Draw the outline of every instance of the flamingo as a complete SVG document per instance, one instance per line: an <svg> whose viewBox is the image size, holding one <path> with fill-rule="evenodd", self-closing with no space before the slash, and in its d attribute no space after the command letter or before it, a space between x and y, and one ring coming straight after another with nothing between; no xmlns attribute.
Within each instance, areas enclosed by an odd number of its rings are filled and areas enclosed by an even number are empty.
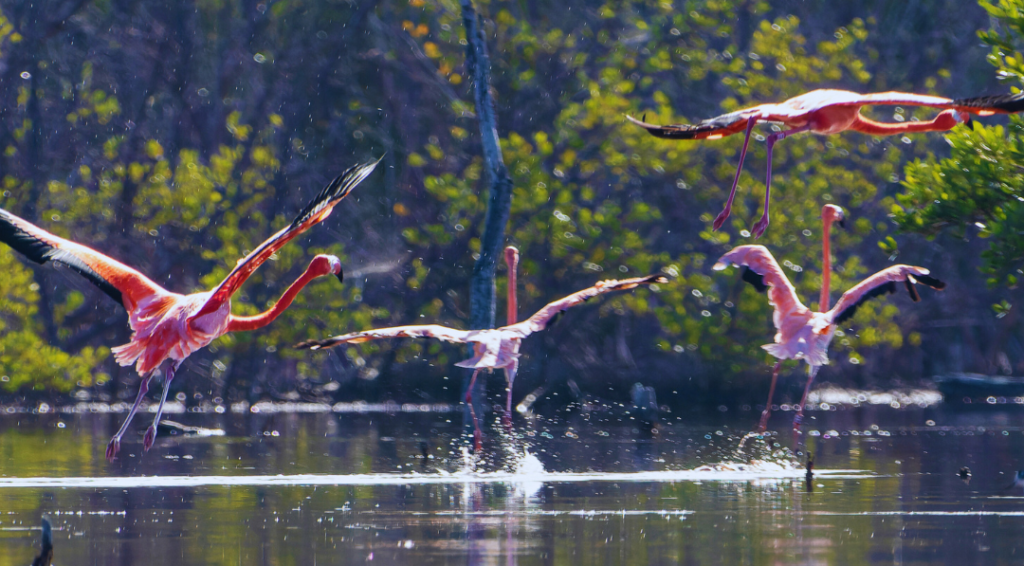
<svg viewBox="0 0 1024 566"><path fill-rule="evenodd" d="M629 121L644 128L653 135L661 138L696 140L722 138L745 130L745 135L738 166L728 199L723 210L714 220L713 229L717 231L730 215L751 132L756 123L778 123L787 129L766 136L767 160L766 192L762 217L751 230L756 239L768 228L773 145L778 141L794 134L809 131L817 134L828 135L850 130L877 136L934 131L948 131L957 124L969 120L971 114L986 116L998 113L1014 113L1024 110L1024 93L970 98L957 100L940 97L899 92L861 94L842 90L818 89L779 103L761 104L705 120L695 125L686 124L662 126L651 124L626 116ZM889 105L922 106L945 109L930 121L912 121L893 123L883 123L870 120L860 113L862 106Z"/></svg>
<svg viewBox="0 0 1024 566"><path fill-rule="evenodd" d="M798 431L811 385L820 367L829 363L827 349L838 325L849 319L862 304L870 299L897 291L896 281L903 281L912 300L916 302L921 299L913 284L920 283L938 290L944 289L945 283L930 276L927 269L906 265L895 265L875 273L844 293L834 307L829 311L829 295L831 264L829 237L831 224L835 221L843 222L844 214L840 207L829 204L823 207L823 264L822 283L818 312L812 311L801 303L794 288L770 252L761 245L745 245L736 247L721 257L713 267L716 272L732 265L744 268L742 278L761 292L768 291L769 302L774 308L773 321L777 331L773 343L761 346L778 360L774 365L768 400L759 425L759 432L765 431L770 413L771 402L782 361L788 359L803 359L808 365L809 375L798 413L794 421L794 431Z"/></svg>
<svg viewBox="0 0 1024 566"><path fill-rule="evenodd" d="M632 289L642 285L667 282L666 278L657 275L621 280L607 280L546 305L527 320L516 322L516 268L519 258L519 251L510 245L505 251L505 259L509 269L508 294L508 325L496 329L460 330L438 325L421 325L384 328L351 333L320 340L309 340L294 347L315 350L329 348L348 343L361 343L376 339L405 337L416 338L433 338L447 342L473 344L474 356L454 365L474 369L465 399L469 405L475 428L475 444L479 450L481 433L472 404L471 392L480 371L484 369L492 370L503 369L507 380L506 417L511 415L512 388L518 369L521 341L530 335L543 330L559 315L568 309L604 293Z"/></svg>
<svg viewBox="0 0 1024 566"><path fill-rule="evenodd" d="M148 390L150 380L163 366L165 373L164 387L153 424L146 431L143 442L146 452L153 445L170 385L178 368L189 355L226 333L259 329L273 321L288 308L298 293L315 278L331 274L343 281L342 265L337 257L323 254L315 256L304 273L289 287L273 307L256 316L237 316L230 313L230 299L254 271L290 240L327 218L337 203L346 196L373 171L379 161L350 167L324 188L289 225L272 236L241 260L214 290L184 295L168 291L133 268L83 245L56 236L0 208L0 240L36 263L43 264L49 261L66 266L84 276L126 309L133 334L129 343L112 349L116 361L122 366L134 365L142 379L136 399L125 422L106 447L106 458L112 462L119 450L121 440Z"/></svg>

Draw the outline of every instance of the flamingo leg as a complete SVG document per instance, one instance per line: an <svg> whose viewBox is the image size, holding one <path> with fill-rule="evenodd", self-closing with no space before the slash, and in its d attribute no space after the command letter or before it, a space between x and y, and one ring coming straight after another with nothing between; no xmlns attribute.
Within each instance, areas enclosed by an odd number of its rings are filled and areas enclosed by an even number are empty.
<svg viewBox="0 0 1024 566"><path fill-rule="evenodd" d="M518 360L515 360L511 366L505 368L505 372L507 380L507 394L505 418L505 424L507 428L511 429L512 415L511 406L512 408L512 392L513 386L517 373Z"/></svg>
<svg viewBox="0 0 1024 566"><path fill-rule="evenodd" d="M808 378L804 393L796 416L794 418L793 428L794 434L800 434L800 429L803 419L803 412L811 386L814 380L819 367L817 366L810 365Z"/></svg>
<svg viewBox="0 0 1024 566"><path fill-rule="evenodd" d="M471 417L473 421L474 429L474 449L479 452L482 448L482 433L472 401L472 391L478 375L481 370L477 367L472 376L465 397L465 401L468 405Z"/></svg>
<svg viewBox="0 0 1024 566"><path fill-rule="evenodd" d="M120 441L132 420L148 390L150 380L155 372L155 370L142 377L142 379L137 397L124 423L117 433L111 439L106 450L106 459L112 462L119 450L120 446Z"/></svg>
<svg viewBox="0 0 1024 566"><path fill-rule="evenodd" d="M731 208L737 191L738 183L748 146L750 136L757 119L754 115L748 121L743 145L741 151L739 162L734 179L729 197L723 210L715 219L713 223L713 231L719 230L731 213Z"/></svg>
<svg viewBox="0 0 1024 566"><path fill-rule="evenodd" d="M147 430L144 437L143 442L144 451L148 451L154 443L157 432L157 427L160 421L170 386L170 385L181 362L179 361L171 364L167 367L163 389L160 402L153 423Z"/></svg>
<svg viewBox="0 0 1024 566"><path fill-rule="evenodd" d="M761 433L766 430L768 421L771 413L772 400L777 380L780 370L782 361L778 360L774 365L769 393L765 408L762 414L757 432Z"/></svg>
<svg viewBox="0 0 1024 566"><path fill-rule="evenodd" d="M766 192L762 217L755 225L752 229L752 233L756 240L761 237L769 225L769 208L770 192L772 169L772 159L773 147L776 142L794 134L810 130L810 123L803 126L789 130L771 134L766 138L767 156Z"/></svg>

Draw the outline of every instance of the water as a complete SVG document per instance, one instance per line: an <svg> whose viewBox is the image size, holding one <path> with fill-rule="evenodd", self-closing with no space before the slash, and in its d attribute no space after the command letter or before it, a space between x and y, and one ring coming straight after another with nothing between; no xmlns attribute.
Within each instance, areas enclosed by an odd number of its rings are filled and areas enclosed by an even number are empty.
<svg viewBox="0 0 1024 566"><path fill-rule="evenodd" d="M11 414L0 417L0 566L29 564L36 551L41 515L54 523L55 564L523 564L1012 564L1024 559L1024 489L1005 489L1024 462L1023 406L999 404L902 409L867 407L809 413L807 447L815 456L815 476L807 483L801 458L786 451L792 437L782 431L773 442L750 438L738 454L740 439L759 417L751 410L687 416L667 415L655 432L620 413L565 414L519 422L506 450L491 433L486 458L477 460L459 447L459 414L442 412L350 413L218 413L171 415L177 421L225 430L223 436L191 437L161 435L152 451L141 456L141 435L126 437L120 460L110 466L103 458L104 447L123 414ZM779 413L771 423L784 431L792 413ZM968 483L956 474L963 466L972 470Z"/></svg>

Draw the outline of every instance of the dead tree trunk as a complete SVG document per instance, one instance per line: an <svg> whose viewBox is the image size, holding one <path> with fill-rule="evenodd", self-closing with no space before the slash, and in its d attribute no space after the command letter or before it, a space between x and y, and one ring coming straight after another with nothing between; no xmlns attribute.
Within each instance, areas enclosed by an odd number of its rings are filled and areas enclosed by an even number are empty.
<svg viewBox="0 0 1024 566"><path fill-rule="evenodd" d="M465 27L467 44L466 57L466 72L473 82L476 113L479 119L483 155L485 163L486 177L489 184L489 198L481 241L480 253L473 270L470 287L470 327L474 329L493 328L495 319L495 291L494 277L496 265L505 239L505 228L510 214L512 183L501 152L493 101L490 92L490 64L485 42L479 23L479 19L471 0L461 0L463 22ZM472 393L473 402L479 406L485 395L484 380L479 379ZM467 371L463 379L463 393L467 392L471 373ZM469 415L468 410L465 415L468 422Z"/></svg>

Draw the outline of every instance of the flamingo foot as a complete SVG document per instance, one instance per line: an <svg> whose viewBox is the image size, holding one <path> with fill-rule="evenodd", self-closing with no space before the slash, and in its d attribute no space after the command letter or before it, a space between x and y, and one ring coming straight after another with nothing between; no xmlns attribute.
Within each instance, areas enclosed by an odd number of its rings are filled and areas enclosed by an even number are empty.
<svg viewBox="0 0 1024 566"><path fill-rule="evenodd" d="M759 239L763 234L766 230L769 224L769 218L766 213L752 228L751 232L755 239Z"/></svg>
<svg viewBox="0 0 1024 566"><path fill-rule="evenodd" d="M759 425L757 431L758 433L762 433L766 431L768 422L770 415L770 408L766 408L762 413Z"/></svg>
<svg viewBox="0 0 1024 566"><path fill-rule="evenodd" d="M115 435L110 441L107 447L106 452L106 461L111 462L115 459L120 448L120 438Z"/></svg>
<svg viewBox="0 0 1024 566"><path fill-rule="evenodd" d="M718 231L722 226L726 220L730 216L731 210L728 206L714 219L713 224L713 231Z"/></svg>
<svg viewBox="0 0 1024 566"><path fill-rule="evenodd" d="M157 433L155 425L151 425L147 430L144 437L143 441L143 445L144 451L148 452L153 445L155 441L156 433Z"/></svg>

